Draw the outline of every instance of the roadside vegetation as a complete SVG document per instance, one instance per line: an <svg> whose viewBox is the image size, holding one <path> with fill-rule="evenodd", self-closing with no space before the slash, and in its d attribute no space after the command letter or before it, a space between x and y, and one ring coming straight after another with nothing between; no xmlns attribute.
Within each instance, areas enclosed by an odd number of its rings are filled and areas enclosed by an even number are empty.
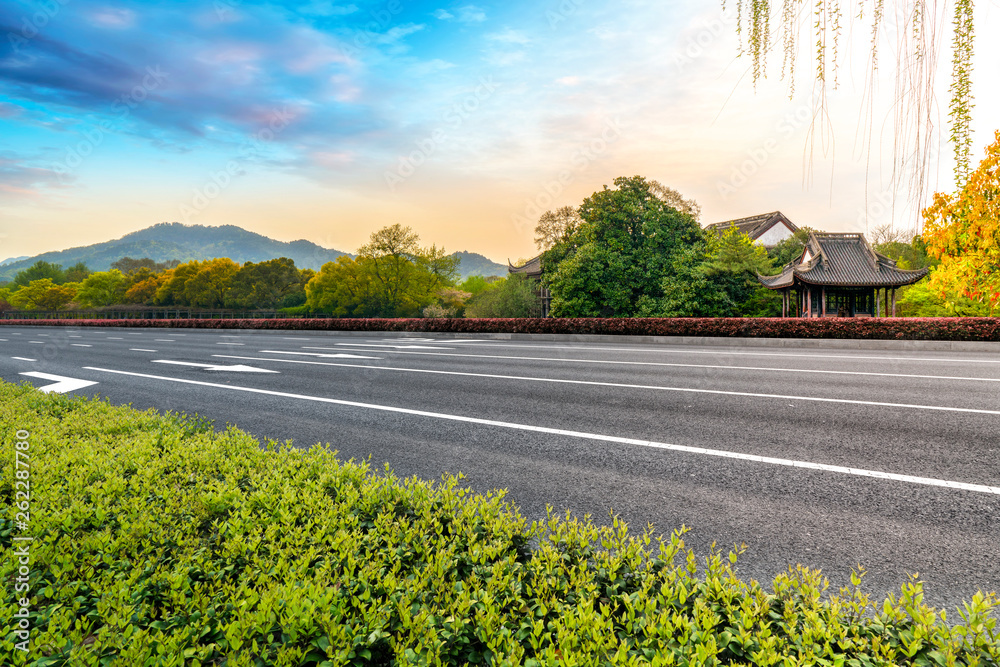
<svg viewBox="0 0 1000 667"><path fill-rule="evenodd" d="M200 419L113 406L98 400L43 394L28 386L0 383L0 428L9 435L20 431L30 457L30 523L25 531L6 510L0 519L0 542L6 555L13 553L15 537L32 536L28 593L14 594L17 559L6 556L0 564L3 592L0 663L7 665L222 665L226 666L464 664L511 665L821 665L868 666L997 665L1000 658L994 595L976 595L954 616L923 606L920 581L903 582L899 593L875 604L861 591L861 571L847 590L830 591L820 572L796 565L767 585L738 578L738 550L696 555L684 546L683 529L659 538L649 529L635 535L616 517L605 526L550 510L548 519L531 524L498 491L481 496L461 487L461 477L446 476L438 483L396 477L390 470L372 470L366 462L342 462L320 445L305 451L271 442L265 446L234 427L217 432ZM28 597L29 652L18 651L12 616L22 595ZM13 453L0 472L0 496L7 508L15 504Z"/></svg>

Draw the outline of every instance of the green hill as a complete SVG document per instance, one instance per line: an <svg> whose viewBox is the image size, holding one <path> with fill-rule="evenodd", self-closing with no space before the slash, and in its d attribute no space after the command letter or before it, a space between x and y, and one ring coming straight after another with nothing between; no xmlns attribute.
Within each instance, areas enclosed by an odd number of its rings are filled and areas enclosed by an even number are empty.
<svg viewBox="0 0 1000 667"><path fill-rule="evenodd" d="M82 261L93 271L107 271L112 263L124 257L141 258L147 257L159 262L176 259L182 262L227 257L241 264L247 261L259 262L281 257L293 258L297 267L318 269L325 263L347 253L333 249L327 249L306 240L283 242L231 225L214 227L176 223L161 223L126 235L119 239L61 251L49 252L0 266L0 282L12 279L15 274L41 260L67 267Z"/></svg>
<svg viewBox="0 0 1000 667"><path fill-rule="evenodd" d="M283 242L231 225L216 226L186 225L179 223L160 223L110 241L27 257L11 258L0 264L0 283L11 280L18 273L40 260L68 267L83 261L91 271L107 271L112 263L124 257L150 258L159 263L175 259L183 262L221 257L227 257L241 264L247 261L259 262L281 257L293 258L297 267L319 270L322 265L343 255L354 256L335 249L328 249L306 240ZM453 253L461 258L459 270L462 280L470 276L505 276L508 268L477 253L462 251Z"/></svg>
<svg viewBox="0 0 1000 667"><path fill-rule="evenodd" d="M495 262L480 254L464 251L460 251L452 254L460 258L459 272L461 281L470 276L481 276L485 277L494 276L507 276L508 270L506 265Z"/></svg>

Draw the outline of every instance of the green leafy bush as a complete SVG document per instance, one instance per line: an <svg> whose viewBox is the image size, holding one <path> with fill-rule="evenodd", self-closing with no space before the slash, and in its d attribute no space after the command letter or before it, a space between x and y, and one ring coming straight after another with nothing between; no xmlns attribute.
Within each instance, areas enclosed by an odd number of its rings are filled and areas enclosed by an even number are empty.
<svg viewBox="0 0 1000 667"><path fill-rule="evenodd" d="M6 511L0 520L3 635L0 639L0 663L7 665L401 665L405 664L578 665L996 665L999 654L993 596L977 595L963 610L963 624L951 626L940 613L921 605L921 583L912 581L876 609L856 587L828 597L821 574L800 566L774 579L772 591L736 578L736 554L713 553L701 561L685 548L680 531L665 539L631 534L619 519L604 527L550 512L549 520L529 525L500 493L475 496L451 476L436 484L372 470L365 463L343 462L319 445L307 451L259 442L232 427L217 433L202 421L40 393L28 387L0 383L0 421L7 444L18 429L29 431L31 478L30 653L16 650L13 538L24 534ZM5 508L14 502L13 448L7 447L0 486Z"/></svg>

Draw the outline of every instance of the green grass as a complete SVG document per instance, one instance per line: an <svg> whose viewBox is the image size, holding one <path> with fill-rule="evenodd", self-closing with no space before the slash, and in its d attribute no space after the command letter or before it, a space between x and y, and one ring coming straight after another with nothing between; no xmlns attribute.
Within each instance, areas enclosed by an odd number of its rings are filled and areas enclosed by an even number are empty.
<svg viewBox="0 0 1000 667"><path fill-rule="evenodd" d="M777 577L769 587L739 580L733 568L737 554L713 553L700 560L684 546L681 532L660 540L647 533L632 535L620 520L604 527L553 513L546 522L530 524L498 493L482 496L463 489L453 476L434 484L371 469L364 463L342 462L326 447L303 451L259 441L233 428L217 433L202 421L112 406L105 402L42 394L28 387L0 383L0 424L4 444L0 494L5 510L0 526L2 592L0 665L388 665L392 664L597 665L997 665L1000 653L992 594L969 601L958 624L921 604L921 584L913 580L876 607L855 587L831 595L820 573L799 566ZM17 651L14 537L24 535L13 523L15 432L29 430L31 499L30 652Z"/></svg>

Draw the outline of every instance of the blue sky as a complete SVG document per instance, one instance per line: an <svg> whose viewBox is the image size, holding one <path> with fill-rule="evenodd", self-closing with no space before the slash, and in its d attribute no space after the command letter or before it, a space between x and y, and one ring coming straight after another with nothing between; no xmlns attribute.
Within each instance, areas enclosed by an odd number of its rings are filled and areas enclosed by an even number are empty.
<svg viewBox="0 0 1000 667"><path fill-rule="evenodd" d="M732 19L717 2L660 2L577 0L482 2L353 1L280 4L224 0L160 3L47 0L43 2L0 2L0 256L15 256L98 242L162 221L239 225L286 241L301 238L352 251L374 230L396 222L413 226L424 242L476 251L500 261L533 255L531 221L546 208L575 203L617 176L638 174L659 180L702 203L704 223L780 208L797 223L841 232L888 221L912 227L913 211L884 211L899 195L886 190L890 78L877 91L876 147L870 152L856 147L866 44L857 38L839 90L830 94L828 132L833 141L805 159L812 115L807 78L792 100L776 69L755 91L747 78L748 61L738 59ZM976 159L1000 123L994 91L982 90L987 71L999 63L995 45L980 39ZM976 15L980 36L996 25L1000 9L989 4ZM935 176L941 189L950 187L947 155Z"/></svg>

